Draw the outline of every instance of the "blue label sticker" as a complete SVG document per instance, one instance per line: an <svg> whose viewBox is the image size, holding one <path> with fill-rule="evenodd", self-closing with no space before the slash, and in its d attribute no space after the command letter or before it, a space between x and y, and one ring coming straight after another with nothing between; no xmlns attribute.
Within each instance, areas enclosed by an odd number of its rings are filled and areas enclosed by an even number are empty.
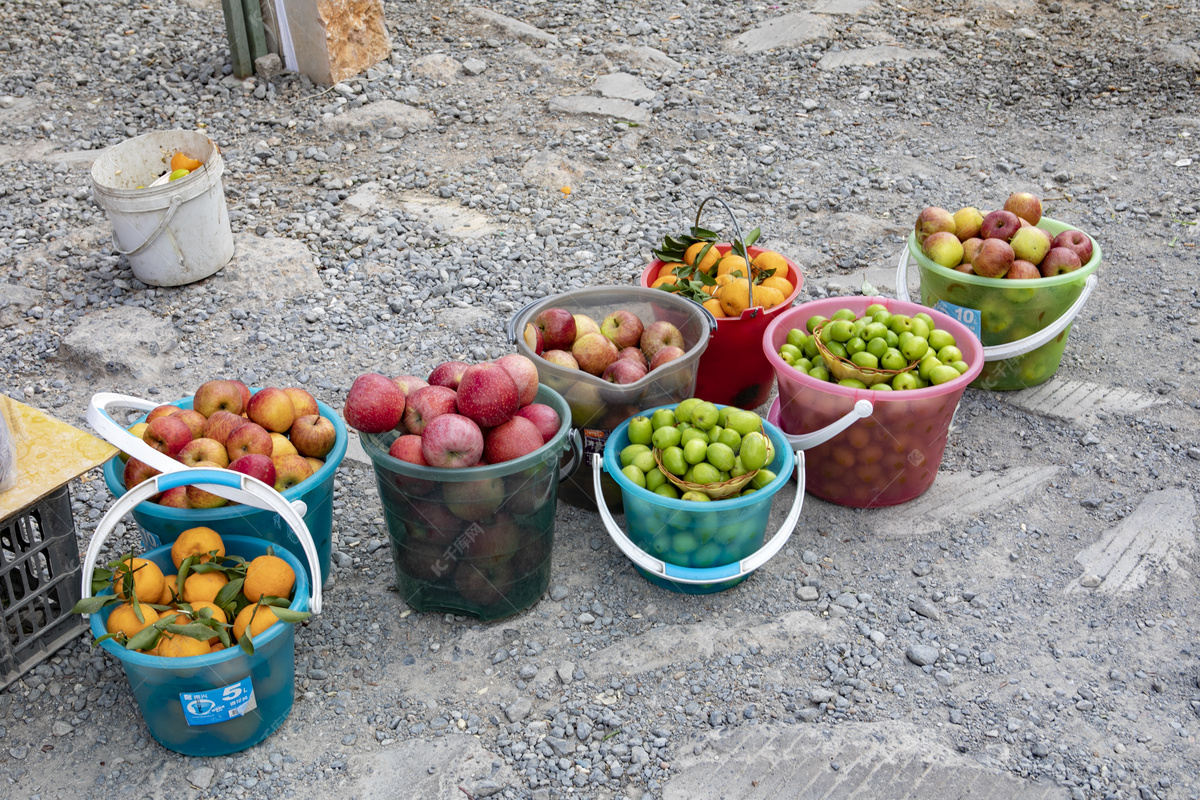
<svg viewBox="0 0 1200 800"><path fill-rule="evenodd" d="M257 706L251 677L247 677L227 686L200 692L180 692L180 699L184 712L186 721L189 726L199 726L213 724L229 720L247 714Z"/></svg>
<svg viewBox="0 0 1200 800"><path fill-rule="evenodd" d="M978 310L951 304L943 300L939 300L933 308L954 318L972 331L976 338L981 338L981 314Z"/></svg>

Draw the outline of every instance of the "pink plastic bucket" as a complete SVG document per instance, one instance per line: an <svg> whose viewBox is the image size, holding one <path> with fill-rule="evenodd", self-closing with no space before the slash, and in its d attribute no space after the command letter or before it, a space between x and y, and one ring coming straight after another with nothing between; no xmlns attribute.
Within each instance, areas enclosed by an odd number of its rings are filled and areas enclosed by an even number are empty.
<svg viewBox="0 0 1200 800"><path fill-rule="evenodd" d="M869 400L874 406L873 413L829 440L806 451L806 489L815 496L840 505L864 508L888 506L906 502L920 495L932 485L942 458L951 422L962 394L983 368L983 346L968 328L945 314L911 302L879 297L836 297L802 304L778 316L766 330L762 347L778 378L779 394L767 417L787 434L807 434L826 427L853 410L856 400ZM812 315L828 316L845 307L860 315L874 303L883 304L890 312L911 315L926 312L935 320L936 327L950 331L970 368L960 377L942 385L904 391L883 391L851 388L813 378L788 365L777 352L792 328L803 328Z"/></svg>

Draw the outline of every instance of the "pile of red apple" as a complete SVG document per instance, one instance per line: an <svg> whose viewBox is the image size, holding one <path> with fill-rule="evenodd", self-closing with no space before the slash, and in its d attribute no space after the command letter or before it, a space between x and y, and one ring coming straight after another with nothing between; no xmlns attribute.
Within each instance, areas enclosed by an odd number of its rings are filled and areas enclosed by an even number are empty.
<svg viewBox="0 0 1200 800"><path fill-rule="evenodd" d="M536 451L555 435L561 423L557 412L548 405L535 403L539 382L537 368L531 360L519 354L510 354L491 362L473 364L457 361L446 362L435 367L426 380L409 374L392 379L377 373L363 374L355 380L347 396L342 414L348 425L364 433L402 432L389 449L390 456L413 464L443 468L465 468L508 461Z"/></svg>
<svg viewBox="0 0 1200 800"><path fill-rule="evenodd" d="M584 314L572 314L566 309L554 307L542 310L525 328L523 334L525 342L534 353L549 362L568 369L578 369L616 384L632 384L658 368L685 355L686 347L682 334L674 324L660 319L646 326L637 315L627 310L618 310L606 315L601 323Z"/></svg>
<svg viewBox="0 0 1200 800"><path fill-rule="evenodd" d="M965 273L990 278L1033 279L1050 277L1079 269L1091 259L1093 251L1091 239L1080 230L1066 230L1054 236L1036 225L1042 219L1042 201L1031 193L1012 193L1001 209L984 214L974 207L965 207L952 214L941 207L927 207L920 212L915 225L915 238L925 256L939 265Z"/></svg>
<svg viewBox="0 0 1200 800"><path fill-rule="evenodd" d="M308 391L298 388L264 388L252 394L246 384L236 380L212 380L201 385L194 395L191 410L168 404L152 409L144 420L128 430L154 449L192 468L227 468L256 478L282 492L302 482L322 467L338 436L333 421L320 415L318 403ZM228 500L195 486L171 488L151 500L161 505L179 508L206 509L227 505ZM127 490L160 473L137 458L128 458L122 475Z"/></svg>

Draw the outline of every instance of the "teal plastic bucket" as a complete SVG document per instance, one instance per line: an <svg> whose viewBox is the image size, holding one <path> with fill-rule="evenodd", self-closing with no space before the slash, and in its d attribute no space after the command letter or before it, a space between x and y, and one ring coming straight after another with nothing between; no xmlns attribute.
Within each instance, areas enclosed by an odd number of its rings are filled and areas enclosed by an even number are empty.
<svg viewBox="0 0 1200 800"><path fill-rule="evenodd" d="M211 509L180 509L145 501L133 510L133 517L141 527L143 544L146 549L173 542L183 531L198 526L210 527L222 533L260 538L287 549L299 558L304 559L303 548L285 522L274 512L240 504ZM325 403L318 401L319 413L333 423L337 433L336 441L323 466L310 478L284 491L281 495L289 502L303 502L305 509L302 514L306 526L317 548L322 584L328 579L331 559L334 474L346 454L348 434L341 416ZM132 452L130 442L139 442L112 418L107 409L116 406L148 411L160 404L122 395L100 394L93 397L87 420L106 440L127 452ZM115 456L104 465L105 483L114 497L120 498L126 491L123 482L124 463ZM170 402L181 408L192 408L191 397Z"/></svg>
<svg viewBox="0 0 1200 800"><path fill-rule="evenodd" d="M244 750L264 740L283 723L292 709L294 694L294 624L276 623L252 639L255 652L249 656L237 645L206 655L181 658L160 657L129 650L108 639L99 645L122 662L132 692L152 737L169 750L193 757L217 756ZM191 470L186 473L164 474L135 488L130 495L147 496L174 486L222 481L229 486L239 486L268 498L267 492L279 498L273 489L251 478L224 470ZM315 547L309 553L304 564L288 550L276 547L275 554L287 561L297 576L291 610L320 612L320 586L310 584L305 566L315 569ZM91 542L82 573L83 597L91 596L91 580L102 543L132 504L120 498L99 524ZM270 541L228 533L225 527L218 526L228 554L250 559L266 554ZM168 543L139 556L155 562L167 575L175 570ZM90 626L96 639L106 634L106 621L115 604L91 615ZM297 514L288 515L299 539L307 535ZM279 514L287 504L278 498ZM111 594L110 587L101 594Z"/></svg>
<svg viewBox="0 0 1200 800"><path fill-rule="evenodd" d="M804 497L803 453L795 453L781 431L764 420L763 429L772 441L776 456L768 468L777 474L773 481L750 495L707 502L684 501L664 497L635 484L621 472L620 453L629 443L627 419L611 433L602 455L593 456L593 482L599 486L602 470L620 486L628 534L619 527L605 503L598 509L609 535L645 579L662 588L688 594L714 593L736 586L773 556L787 542L798 520ZM779 530L764 545L765 535L774 495L790 480L798 460L797 491L791 510ZM648 417L659 408L639 412ZM659 406L671 410L674 405Z"/></svg>

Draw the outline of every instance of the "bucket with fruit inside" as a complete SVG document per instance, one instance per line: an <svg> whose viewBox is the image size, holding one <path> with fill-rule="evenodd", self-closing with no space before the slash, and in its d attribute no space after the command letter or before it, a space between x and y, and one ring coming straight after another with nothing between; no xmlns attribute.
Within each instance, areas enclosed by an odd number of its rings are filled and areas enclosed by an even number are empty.
<svg viewBox="0 0 1200 800"><path fill-rule="evenodd" d="M645 410L617 427L607 441L603 455L592 456L592 477L598 493L602 474L607 473L621 489L628 534L618 525L606 503L598 511L611 538L647 580L663 588L689 594L713 593L735 586L775 555L791 535L801 512L804 494L804 469L797 470L796 493L789 511L776 533L764 542L774 496L790 480L797 458L780 430L751 411L690 398L680 403Z"/></svg>
<svg viewBox="0 0 1200 800"><path fill-rule="evenodd" d="M153 476L197 466L224 468L264 481L281 493L300 513L317 547L320 574L311 581L322 584L328 578L331 558L334 475L346 452L349 437L338 413L299 387L250 389L238 381L213 380L201 385L194 396L162 404L120 394L100 393L92 397L87 414L88 423L102 437L123 451L104 465L104 478L114 498ZM181 532L200 525L219 528L229 534L259 537L303 556L302 544L285 521L272 511L248 504L235 487L191 485L152 495L133 510L147 548L174 541ZM127 429L112 416L116 408L148 412Z"/></svg>
<svg viewBox="0 0 1200 800"><path fill-rule="evenodd" d="M896 280L898 298L908 300L907 278L910 258L919 266L921 303L950 314L970 327L983 343L985 366L973 386L993 390L1014 390L1036 386L1052 377L1060 364L1072 323L1097 285L1096 271L1102 262L1101 248L1090 236L1067 224L1042 216L1042 201L1030 193L1013 193L1001 209L985 214L970 206L953 213L933 206L922 210L900 258Z"/></svg>
<svg viewBox="0 0 1200 800"><path fill-rule="evenodd" d="M114 228L113 249L127 257L134 276L152 286L178 286L208 277L226 265L234 254L234 242L222 184L223 162L219 147L207 136L197 131L171 130L142 134L105 150L94 162L91 171L93 194L98 204L104 209Z"/></svg>
<svg viewBox="0 0 1200 800"><path fill-rule="evenodd" d="M121 661L138 707L152 736L166 748L190 756L218 756L243 750L265 739L284 722L292 709L295 690L294 624L321 612L321 586L310 582L307 575L319 573L316 548L298 512L265 483L228 470L199 469L157 475L120 496L98 524L85 556L81 600L74 610L88 614L97 644ZM160 545L136 557L126 553L109 564L109 570L96 569L104 544L122 517L155 494L202 482L236 490L250 503L284 519L302 546L307 570L293 553L261 539L226 533L227 526L193 528L171 544Z"/></svg>
<svg viewBox="0 0 1200 800"><path fill-rule="evenodd" d="M983 347L967 327L947 315L913 303L886 298L841 297L803 303L779 316L768 328L762 346L776 373L780 390L767 419L783 429L791 446L806 450L807 491L829 502L860 508L895 505L915 498L932 485L941 461L952 420L962 394L983 368ZM829 439L829 427L857 413L863 417Z"/></svg>
<svg viewBox="0 0 1200 800"><path fill-rule="evenodd" d="M710 197L701 202L695 224L687 235L666 238L661 247L653 252L658 257L642 272L641 285L676 294L703 305L716 319L716 330L700 361L694 396L719 404L731 404L747 410L759 407L769 398L775 377L770 363L760 353L763 332L777 314L789 308L801 291L804 279L797 264L775 251L753 246L761 234L757 227L743 240L731 210L736 236L732 243L719 243L717 233L699 227L700 214L708 200L716 200L729 209L719 198Z"/></svg>
<svg viewBox="0 0 1200 800"><path fill-rule="evenodd" d="M373 464L390 539L399 593L414 610L463 614L486 620L508 617L533 605L549 587L558 487L583 459L578 437L572 437L570 411L564 398L539 382L537 368L525 356L511 354L489 363L469 365L452 362L437 366L427 380L403 375L404 394L395 395L396 382L379 375L361 376L350 389L344 411L347 423L360 432L362 445ZM573 452L567 466L560 465L567 450Z"/></svg>
<svg viewBox="0 0 1200 800"><path fill-rule="evenodd" d="M682 297L652 289L622 286L602 286L565 292L528 304L510 319L508 333L519 354L530 358L536 365L541 383L562 395L570 408L571 424L580 431L586 456L602 453L611 431L642 408L677 402L693 395L700 361L717 323L705 308ZM561 491L563 499L576 507L596 508L592 482L578 474L564 481ZM619 506L622 494L614 481L606 477L602 483L606 502Z"/></svg>

